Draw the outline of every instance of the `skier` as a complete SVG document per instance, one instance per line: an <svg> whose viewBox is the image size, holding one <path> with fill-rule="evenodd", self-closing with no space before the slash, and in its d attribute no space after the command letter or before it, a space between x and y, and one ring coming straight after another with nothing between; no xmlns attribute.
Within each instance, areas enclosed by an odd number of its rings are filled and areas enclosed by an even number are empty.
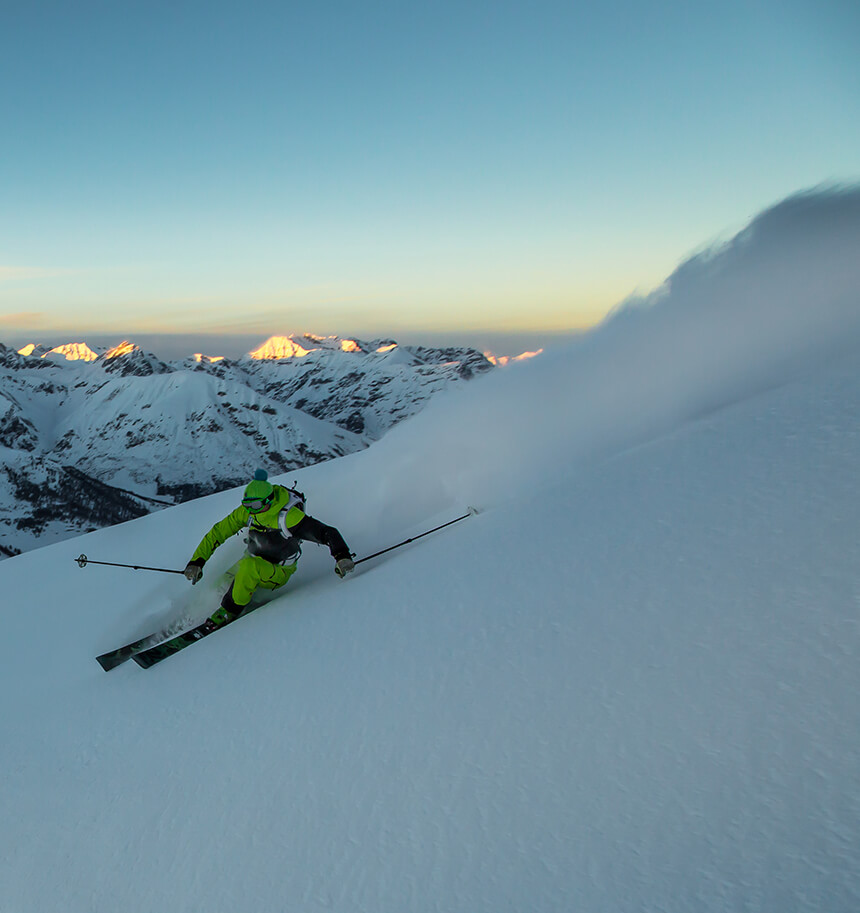
<svg viewBox="0 0 860 913"><path fill-rule="evenodd" d="M247 553L239 562L233 583L223 596L220 608L209 619L218 625L238 617L248 604L257 588L273 589L283 586L296 570L300 550L300 539L327 546L335 561L335 573L342 578L355 569L351 553L339 531L305 514L303 496L298 492L270 483L264 470L258 470L244 492L241 505L212 527L201 541L184 571L184 575L195 585L202 576L204 564L221 544L244 528L248 527Z"/></svg>

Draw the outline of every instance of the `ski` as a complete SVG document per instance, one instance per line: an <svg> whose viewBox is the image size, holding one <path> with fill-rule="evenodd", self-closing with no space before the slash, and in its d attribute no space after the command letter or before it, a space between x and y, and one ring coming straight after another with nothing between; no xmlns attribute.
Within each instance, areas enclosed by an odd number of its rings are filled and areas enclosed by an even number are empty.
<svg viewBox="0 0 860 913"><path fill-rule="evenodd" d="M95 658L105 671L110 671L125 662L137 653L146 649L159 636L156 634L151 634L118 648L100 655Z"/></svg>
<svg viewBox="0 0 860 913"><path fill-rule="evenodd" d="M164 642L152 647L133 653L130 657L145 670L237 620L247 614L254 609L248 609L242 614L219 622L210 618L195 627Z"/></svg>
<svg viewBox="0 0 860 913"><path fill-rule="evenodd" d="M154 632L135 641L95 657L105 671L110 671L138 654L147 650L151 647L164 645L164 638L169 635L165 632ZM232 582L235 576L238 561L219 578L219 582L225 584ZM184 634L191 634L187 630ZM87 556L81 556L82 560Z"/></svg>

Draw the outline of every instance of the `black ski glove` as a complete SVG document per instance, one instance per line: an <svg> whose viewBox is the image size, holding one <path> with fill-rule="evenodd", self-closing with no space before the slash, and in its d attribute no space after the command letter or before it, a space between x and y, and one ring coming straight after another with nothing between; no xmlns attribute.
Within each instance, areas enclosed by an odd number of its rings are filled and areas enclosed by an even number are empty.
<svg viewBox="0 0 860 913"><path fill-rule="evenodd" d="M354 563L351 557L344 557L336 561L335 572L341 579L354 570Z"/></svg>
<svg viewBox="0 0 860 913"><path fill-rule="evenodd" d="M183 572L186 578L191 581L192 585L196 584L203 576L203 562L198 559L188 562Z"/></svg>

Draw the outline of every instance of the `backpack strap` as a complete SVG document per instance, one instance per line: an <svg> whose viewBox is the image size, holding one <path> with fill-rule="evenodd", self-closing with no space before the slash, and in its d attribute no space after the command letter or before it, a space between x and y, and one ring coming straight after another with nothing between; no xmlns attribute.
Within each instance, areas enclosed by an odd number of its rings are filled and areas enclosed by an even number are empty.
<svg viewBox="0 0 860 913"><path fill-rule="evenodd" d="M288 538L292 536L291 528L297 525L305 517L304 508L304 497L301 493L291 489L286 489L289 495L288 501L281 509L278 515L278 526L281 533Z"/></svg>

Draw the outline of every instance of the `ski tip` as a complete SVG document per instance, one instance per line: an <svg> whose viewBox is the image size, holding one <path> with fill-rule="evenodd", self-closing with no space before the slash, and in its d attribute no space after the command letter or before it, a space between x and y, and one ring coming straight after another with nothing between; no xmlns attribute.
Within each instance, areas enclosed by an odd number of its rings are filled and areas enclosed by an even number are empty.
<svg viewBox="0 0 860 913"><path fill-rule="evenodd" d="M110 671L126 661L130 657L126 656L118 656L110 654L107 654L96 657L96 659L104 671Z"/></svg>
<svg viewBox="0 0 860 913"><path fill-rule="evenodd" d="M467 509L468 514L473 515L477 515L481 513L481 509L475 506L469 505Z"/></svg>

